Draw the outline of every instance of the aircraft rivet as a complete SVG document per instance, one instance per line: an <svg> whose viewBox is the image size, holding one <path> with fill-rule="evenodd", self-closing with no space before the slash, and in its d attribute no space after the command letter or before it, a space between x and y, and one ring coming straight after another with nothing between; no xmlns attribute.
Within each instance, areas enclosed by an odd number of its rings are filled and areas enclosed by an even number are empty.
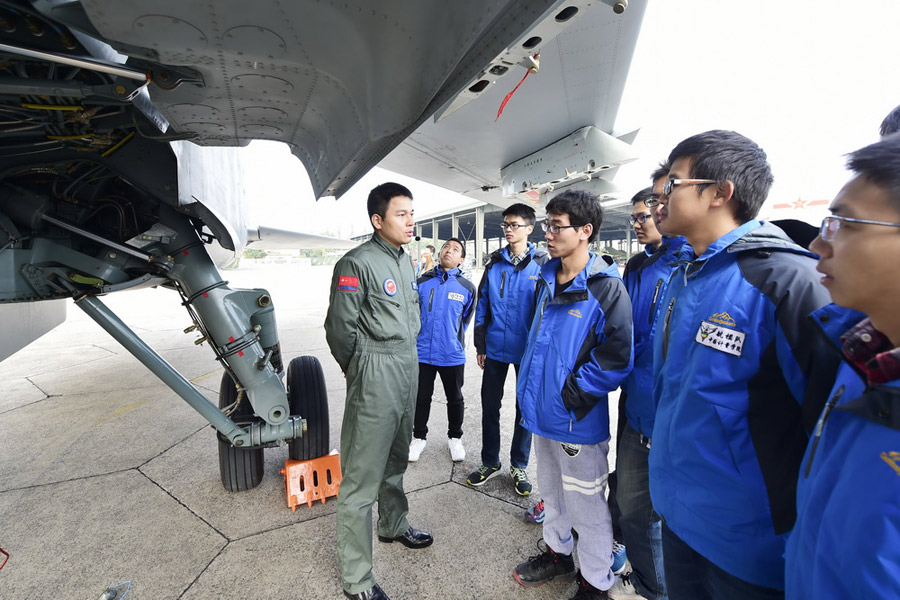
<svg viewBox="0 0 900 600"><path fill-rule="evenodd" d="M125 93L125 87L121 85L117 85L115 88L116 93L120 95L126 94Z"/></svg>
<svg viewBox="0 0 900 600"><path fill-rule="evenodd" d="M243 441L241 440L236 440L235 442L235 446L243 446Z"/></svg>
<svg viewBox="0 0 900 600"><path fill-rule="evenodd" d="M108 258L111 259L115 259L117 256L118 255L114 252L110 252L109 254L108 252Z"/></svg>

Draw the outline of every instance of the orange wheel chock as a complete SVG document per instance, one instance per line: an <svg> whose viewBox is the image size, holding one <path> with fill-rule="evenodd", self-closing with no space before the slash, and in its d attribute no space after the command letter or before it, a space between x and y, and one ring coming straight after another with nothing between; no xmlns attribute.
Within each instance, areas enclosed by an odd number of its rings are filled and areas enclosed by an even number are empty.
<svg viewBox="0 0 900 600"><path fill-rule="evenodd" d="M280 471L284 476L287 504L295 512L299 504L306 503L310 508L315 500L320 500L324 505L326 498L338 495L341 477L340 457L338 451L334 450L329 454L316 459L301 461L286 459L285 468Z"/></svg>

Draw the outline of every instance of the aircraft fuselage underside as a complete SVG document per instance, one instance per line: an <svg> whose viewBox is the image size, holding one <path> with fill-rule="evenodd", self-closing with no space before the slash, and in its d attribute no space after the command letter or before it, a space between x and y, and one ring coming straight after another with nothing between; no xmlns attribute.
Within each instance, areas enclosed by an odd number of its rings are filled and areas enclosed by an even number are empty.
<svg viewBox="0 0 900 600"><path fill-rule="evenodd" d="M265 289L242 290L229 288L206 249L215 239L234 250L234 240L225 238L221 222L200 218L199 205L179 203L179 163L169 142L186 138L178 135L165 136L134 100L148 81L141 82L127 69L103 69L79 59L67 64L59 55L89 55L76 38L21 5L19 11L0 4L0 183L0 304L70 298L207 419L234 446L244 448L281 443L301 436L307 423L290 412L272 301ZM238 386L237 402L249 402L256 418L239 426L170 366L107 308L98 297L106 293L149 286L161 286L177 290L196 328ZM189 78L169 75L173 85Z"/></svg>

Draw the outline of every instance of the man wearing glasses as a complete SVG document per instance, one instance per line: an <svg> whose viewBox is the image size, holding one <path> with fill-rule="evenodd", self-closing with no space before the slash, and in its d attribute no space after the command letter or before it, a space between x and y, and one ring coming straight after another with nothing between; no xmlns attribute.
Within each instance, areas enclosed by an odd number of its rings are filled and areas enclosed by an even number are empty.
<svg viewBox="0 0 900 600"><path fill-rule="evenodd" d="M900 598L900 437L900 318L896 303L900 293L900 157L900 137L895 135L850 154L848 167L855 174L831 203L832 216L826 217L811 249L820 254L818 271L835 304L822 308L813 317L833 343L832 350L842 358L836 381L810 441L801 467L797 495L797 521L786 548L786 591L789 598L806 599L830 597Z"/></svg>
<svg viewBox="0 0 900 600"><path fill-rule="evenodd" d="M684 242L682 236L666 237L657 229L647 202L654 203L668 174L667 165L653 173L653 187L642 190L632 198L633 211L630 220L639 241L645 244L644 250L628 260L623 277L632 304L634 336L634 368L623 384L619 402L619 421L616 463L616 499L621 512L620 523L623 539L633 571L629 578L638 593L651 600L667 599L662 554L661 523L653 508L650 496L648 464L656 407L652 391L653 354L652 339L659 303L665 293L668 280Z"/></svg>
<svg viewBox="0 0 900 600"><path fill-rule="evenodd" d="M479 285L475 317L474 341L478 364L483 370L481 393L482 409L482 435L481 466L467 477L467 484L478 487L501 470L500 453L500 411L503 389L510 364L514 367L517 377L534 308L535 289L541 266L549 259L545 251L538 251L527 239L534 229L535 215L533 208L517 202L503 211L501 228L509 245L492 253ZM516 493L525 496L531 494L532 487L526 471L531 449L531 434L520 425L520 409L516 402L514 428L510 454L510 472Z"/></svg>
<svg viewBox="0 0 900 600"><path fill-rule="evenodd" d="M717 130L696 135L679 143L667 158L671 168L658 201L658 227L669 235L684 235L694 254L678 264L662 300L654 340L654 397L658 402L649 461L652 505L662 519L663 556L668 593L671 600L727 598L732 600L783 598L785 541L794 523L796 482L807 439L834 378L836 362L807 315L829 302L826 291L817 280L814 255L793 243L780 229L755 219L773 181L765 153L754 142L736 132Z"/></svg>

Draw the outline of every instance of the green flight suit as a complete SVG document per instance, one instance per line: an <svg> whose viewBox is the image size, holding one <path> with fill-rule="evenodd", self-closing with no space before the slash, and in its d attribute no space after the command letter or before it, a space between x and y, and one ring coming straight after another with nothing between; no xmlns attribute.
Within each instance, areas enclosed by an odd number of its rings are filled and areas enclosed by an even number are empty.
<svg viewBox="0 0 900 600"><path fill-rule="evenodd" d="M342 483L339 490L337 510L337 542L343 589L352 594L362 592L376 584L372 570L372 506L377 497L379 504L378 535L392 537L402 535L409 528L407 499L403 487L403 477L407 467L418 375L416 341L420 326L418 298L411 259L403 250L395 248L377 235L349 252L335 265L325 326L327 343L346 377L347 391L341 434Z"/></svg>

